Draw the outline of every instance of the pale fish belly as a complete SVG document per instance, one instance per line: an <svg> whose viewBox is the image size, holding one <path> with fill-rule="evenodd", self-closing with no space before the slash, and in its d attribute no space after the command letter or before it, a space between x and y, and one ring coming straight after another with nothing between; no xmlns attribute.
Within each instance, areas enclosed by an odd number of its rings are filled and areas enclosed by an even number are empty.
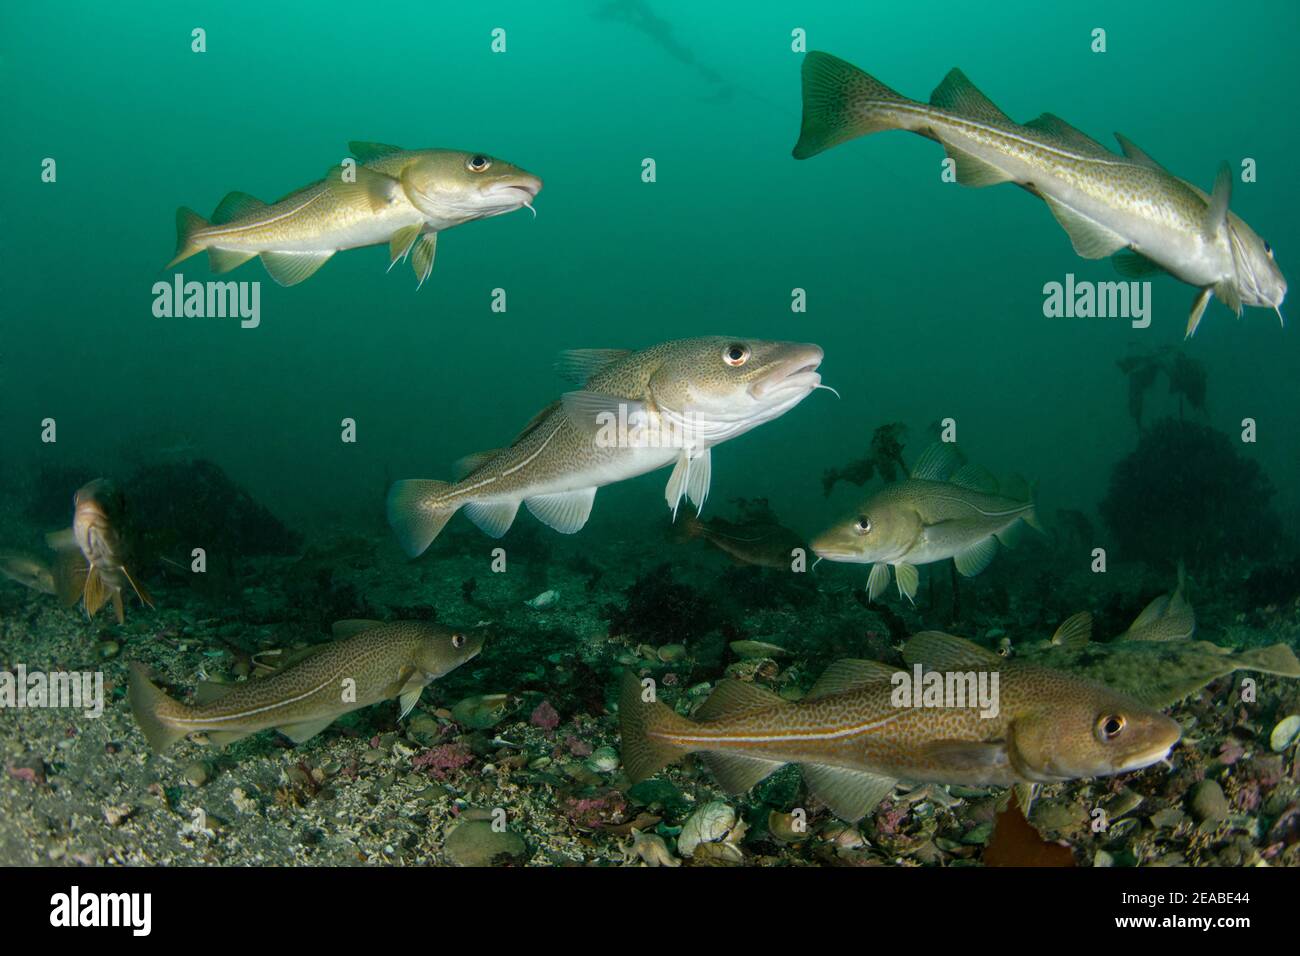
<svg viewBox="0 0 1300 956"><path fill-rule="evenodd" d="M422 215L410 205L402 203L376 213L339 215L336 222L322 226L320 222L304 219L300 222L267 223L254 229L204 235L205 247L251 252L313 252L336 251L388 243L394 233L403 228L424 222Z"/></svg>
<svg viewBox="0 0 1300 956"><path fill-rule="evenodd" d="M927 527L917 542L904 559L908 563L919 565L950 559L971 546L985 540L991 536L1006 529L1019 520L1020 512L1000 519L965 520L949 521Z"/></svg>

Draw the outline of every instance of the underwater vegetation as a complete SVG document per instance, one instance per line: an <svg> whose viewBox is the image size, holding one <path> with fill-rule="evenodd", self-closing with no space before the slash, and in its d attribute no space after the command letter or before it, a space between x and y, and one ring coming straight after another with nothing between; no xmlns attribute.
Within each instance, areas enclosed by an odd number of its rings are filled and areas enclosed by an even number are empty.
<svg viewBox="0 0 1300 956"><path fill-rule="evenodd" d="M1155 383L1158 377L1163 375L1167 381L1170 395L1177 397L1179 404L1179 418L1183 417L1184 405L1201 414L1205 414L1208 374L1203 364L1179 351L1167 347L1148 352L1133 355L1117 361L1117 365L1127 378L1129 386L1129 411L1140 432L1147 392Z"/></svg>
<svg viewBox="0 0 1300 956"><path fill-rule="evenodd" d="M828 498L838 482L844 481L860 487L878 475L884 482L891 483L907 473L907 468L902 458L903 439L908 427L902 423L890 423L878 427L873 434L868 455L841 467L828 469L823 473L822 480L824 495Z"/></svg>
<svg viewBox="0 0 1300 956"><path fill-rule="evenodd" d="M1143 432L1135 450L1115 465L1099 510L1124 558L1161 564L1182 556L1190 566L1209 566L1231 558L1268 558L1278 549L1279 520L1269 503L1276 490L1258 463L1243 457L1230 437L1210 426L1170 417L1160 420Z"/></svg>

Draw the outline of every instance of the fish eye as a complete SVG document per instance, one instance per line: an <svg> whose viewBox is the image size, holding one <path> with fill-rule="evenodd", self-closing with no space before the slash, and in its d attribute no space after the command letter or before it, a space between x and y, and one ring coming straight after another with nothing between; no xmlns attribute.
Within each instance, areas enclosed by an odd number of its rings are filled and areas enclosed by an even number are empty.
<svg viewBox="0 0 1300 956"><path fill-rule="evenodd" d="M858 516L853 526L855 531L860 534L865 534L870 532L872 526L869 516L864 514Z"/></svg>
<svg viewBox="0 0 1300 956"><path fill-rule="evenodd" d="M464 635L460 633L455 633L451 635L451 643L454 649L458 649L464 646L466 640Z"/></svg>
<svg viewBox="0 0 1300 956"><path fill-rule="evenodd" d="M741 367L748 361L751 351L748 347L740 343L732 343L723 350L723 359L726 364L733 367Z"/></svg>
<svg viewBox="0 0 1300 956"><path fill-rule="evenodd" d="M1271 246L1267 241L1263 241L1263 247L1266 254L1272 259L1274 255Z"/></svg>
<svg viewBox="0 0 1300 956"><path fill-rule="evenodd" d="M1124 729L1127 721L1123 715L1112 714L1103 716L1098 720L1096 730L1098 738L1104 742L1115 739Z"/></svg>
<svg viewBox="0 0 1300 956"><path fill-rule="evenodd" d="M491 160L485 156L477 154L468 159L466 166L469 171L479 173L486 171L491 165Z"/></svg>

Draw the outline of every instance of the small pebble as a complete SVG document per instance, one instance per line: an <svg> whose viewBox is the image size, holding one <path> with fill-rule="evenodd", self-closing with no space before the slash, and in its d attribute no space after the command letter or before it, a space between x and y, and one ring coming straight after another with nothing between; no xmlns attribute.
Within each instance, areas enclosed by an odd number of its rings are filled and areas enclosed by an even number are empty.
<svg viewBox="0 0 1300 956"><path fill-rule="evenodd" d="M1203 780L1194 787L1189 797L1189 809L1194 818L1200 822L1219 823L1227 818L1229 811L1228 801L1220 785L1214 780Z"/></svg>

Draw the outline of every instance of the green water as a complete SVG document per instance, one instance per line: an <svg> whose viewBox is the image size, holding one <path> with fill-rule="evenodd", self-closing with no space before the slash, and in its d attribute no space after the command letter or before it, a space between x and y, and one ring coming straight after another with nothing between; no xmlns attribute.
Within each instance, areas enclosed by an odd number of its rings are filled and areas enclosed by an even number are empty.
<svg viewBox="0 0 1300 956"><path fill-rule="evenodd" d="M1111 319L1047 319L1041 314L1044 282L1116 278L1109 263L1081 261L1040 201L1010 186L975 191L941 182L938 146L899 132L853 142L803 163L790 158L800 121L800 53L792 51L792 30L920 99L956 64L1015 119L1053 111L1103 141L1119 129L1180 176L1208 189L1218 162L1257 161L1258 182L1237 184L1232 208L1271 242L1285 271L1300 250L1291 159L1300 147L1292 114L1300 7L1283 0L1232 10L1212 2L966 5L589 2L554 4L5 4L0 69L6 95L0 424L7 481L57 462L111 472L167 443L186 440L298 528L382 528L385 486L396 477L448 477L454 458L501 444L564 388L549 366L559 348L640 347L680 336L719 334L814 341L825 348L824 378L843 398L824 392L713 455L713 498L766 497L788 523L810 533L847 508L858 490L842 485L825 499L820 473L861 455L878 424L907 422L914 454L933 420L952 417L966 453L996 472L1019 471L1039 479L1044 509L1094 510L1113 463L1133 446L1134 430L1117 361L1131 350L1180 345L1193 289L1168 278L1156 279L1150 329ZM350 139L480 150L521 165L546 181L535 208L447 232L424 288L380 247L341 253L304 285L281 289L252 261L226 278L261 282L261 326L242 330L235 319L153 317L153 288L173 250L176 206L209 212L230 189L274 200L344 159ZM1297 336L1262 309L1237 320L1216 302L1186 352L1209 370L1208 422L1235 437L1245 416L1259 421L1259 443L1242 447L1275 480L1280 514L1296 513ZM663 525L662 474L601 491L585 535L606 536ZM180 266L187 279L213 279L202 256ZM1148 416L1176 409L1154 389ZM1095 27L1107 30L1107 52L1089 50ZM358 441L340 441L342 419L356 420ZM40 441L45 418L57 421L57 444ZM794 288L807 290L807 312L791 312ZM491 311L493 289L506 289L508 311ZM506 29L506 52L492 52L493 28ZM206 30L206 52L191 51L193 28ZM57 181L42 182L44 159L57 161ZM646 157L656 161L656 182L641 180Z"/></svg>

